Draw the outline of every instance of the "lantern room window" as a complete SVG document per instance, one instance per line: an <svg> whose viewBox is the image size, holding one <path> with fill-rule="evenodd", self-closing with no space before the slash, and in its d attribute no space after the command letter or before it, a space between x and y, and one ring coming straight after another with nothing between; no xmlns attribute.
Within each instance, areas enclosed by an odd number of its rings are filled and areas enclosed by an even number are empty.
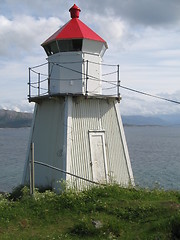
<svg viewBox="0 0 180 240"><path fill-rule="evenodd" d="M43 46L45 50L47 55L49 56L55 54L59 52L67 52L78 51L82 51L82 44L83 40L81 39L72 39L68 40L60 40L52 42L44 46Z"/></svg>
<svg viewBox="0 0 180 240"><path fill-rule="evenodd" d="M45 46L44 47L45 50L48 56L54 54L58 53L58 48L56 42L51 42L51 43Z"/></svg>
<svg viewBox="0 0 180 240"><path fill-rule="evenodd" d="M58 45L60 52L78 51L82 51L82 39L73 39L69 40L60 40L58 41Z"/></svg>

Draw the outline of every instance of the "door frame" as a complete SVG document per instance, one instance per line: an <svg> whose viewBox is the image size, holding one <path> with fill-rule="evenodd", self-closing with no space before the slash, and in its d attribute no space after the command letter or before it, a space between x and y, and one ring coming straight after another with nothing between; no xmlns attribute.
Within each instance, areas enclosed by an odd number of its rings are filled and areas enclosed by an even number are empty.
<svg viewBox="0 0 180 240"><path fill-rule="evenodd" d="M96 136L100 135L102 138L102 144L104 164L105 177L105 181L108 182L108 177L107 162L106 152L105 139L105 130L90 130L88 131L89 139L89 145L90 159L90 163L92 175L92 179L94 182L93 170L93 166L92 151L92 147L91 138L92 136Z"/></svg>

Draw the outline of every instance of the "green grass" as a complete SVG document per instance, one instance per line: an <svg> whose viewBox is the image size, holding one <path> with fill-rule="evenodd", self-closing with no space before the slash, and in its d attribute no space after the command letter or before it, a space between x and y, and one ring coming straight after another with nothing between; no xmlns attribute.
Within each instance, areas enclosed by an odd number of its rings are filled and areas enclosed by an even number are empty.
<svg viewBox="0 0 180 240"><path fill-rule="evenodd" d="M5 196L0 195L0 239L14 239L22 240L29 239L33 240L50 239L131 239L150 239L159 240L180 239L180 192L176 191L150 190L130 188L126 189L122 188L117 185L110 185L103 187L93 187L90 189L79 192L69 189L60 194L56 194L50 191L46 191L43 193L36 192L34 197L29 196L29 191L26 187L16 189L12 194Z"/></svg>

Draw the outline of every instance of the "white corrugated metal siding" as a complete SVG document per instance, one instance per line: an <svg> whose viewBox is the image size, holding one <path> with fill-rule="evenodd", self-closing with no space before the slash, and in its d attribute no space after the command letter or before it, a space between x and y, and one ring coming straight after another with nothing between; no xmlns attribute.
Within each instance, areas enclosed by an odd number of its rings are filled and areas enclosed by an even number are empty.
<svg viewBox="0 0 180 240"><path fill-rule="evenodd" d="M118 120L115 107L114 106L114 102L112 101L111 100L108 104L107 101L101 101L101 107L100 109L102 121L102 126L105 130L106 143L107 159L110 178L112 181L116 181L121 184L123 185L127 185L130 181L129 176L124 149L123 143Z"/></svg>
<svg viewBox="0 0 180 240"><path fill-rule="evenodd" d="M63 129L64 123L64 99L62 98L60 99L44 100L37 105L37 112L34 124L32 131L32 138L31 142L34 142L34 149L35 147L34 155L35 161L43 162L58 168L64 168L64 154L65 156L64 149L64 127ZM35 182L36 186L42 186L46 187L48 186L57 187L58 183L56 182L64 177L62 173L56 171L46 167L39 165L35 164ZM26 182L29 178L29 167L26 170ZM30 151L28 154L28 159L30 156Z"/></svg>
<svg viewBox="0 0 180 240"><path fill-rule="evenodd" d="M72 106L72 124L71 128L72 130L71 136L72 140L71 157L70 172L78 176L84 177L84 178L92 180L92 175L90 165L90 161L89 140L88 131L91 130L95 130L100 129L99 112L98 100L87 99L83 98L76 98L78 99L74 99ZM75 182L78 187L85 184L85 182L77 178L73 178L74 184Z"/></svg>
<svg viewBox="0 0 180 240"><path fill-rule="evenodd" d="M91 99L77 98L73 100L72 109L72 123L71 130L72 128L71 136L72 140L71 157L70 172L76 175L92 180L92 175L90 161L90 156L89 141L88 130L105 130L106 156L107 154L107 164L109 179L117 182L123 185L127 185L130 179L129 178L125 155L117 116L113 101L108 101L104 99ZM72 181L76 182L77 186L81 185L82 181L74 178L73 177Z"/></svg>
<svg viewBox="0 0 180 240"><path fill-rule="evenodd" d="M92 175L91 157L90 150L89 134L93 132L99 131L103 132L105 147L106 158L108 178L109 181L115 181L122 185L126 185L130 182L129 171L122 138L120 127L115 105L115 101L111 100L92 98L66 96L52 99L45 99L36 105L37 110L32 131L32 138L31 142L34 142L35 150L35 161L39 161L64 170L78 176L82 177L86 179L93 180ZM65 179L72 185L81 189L89 184L87 181L74 177L67 174L66 176L60 172L35 164L35 180L36 186L50 186L58 188L58 184L57 181ZM29 178L28 165L27 163L25 178L27 183ZM27 155L30 156L30 151Z"/></svg>

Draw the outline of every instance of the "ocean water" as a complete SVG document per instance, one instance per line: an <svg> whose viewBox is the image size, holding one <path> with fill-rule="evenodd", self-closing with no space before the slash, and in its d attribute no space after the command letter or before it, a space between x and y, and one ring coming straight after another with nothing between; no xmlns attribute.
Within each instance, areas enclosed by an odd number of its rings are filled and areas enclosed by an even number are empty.
<svg viewBox="0 0 180 240"><path fill-rule="evenodd" d="M21 183L22 179L26 153L29 134L30 132L30 128L1 128L0 131L0 191L6 192L10 191Z"/></svg>
<svg viewBox="0 0 180 240"><path fill-rule="evenodd" d="M125 128L125 132L133 171L136 184L142 187L149 188L159 187L171 190L180 190L180 127L166 127L152 126L154 127L147 126L143 127L129 126ZM15 129L0 129L0 191L8 192L21 183L23 172L28 140L30 131L30 128L19 128Z"/></svg>
<svg viewBox="0 0 180 240"><path fill-rule="evenodd" d="M132 126L134 127L125 127L126 138L127 140L132 167L136 184L142 187L147 187L151 188L158 187L166 189L172 189L180 190L180 126L176 127L145 126L138 127Z"/></svg>

